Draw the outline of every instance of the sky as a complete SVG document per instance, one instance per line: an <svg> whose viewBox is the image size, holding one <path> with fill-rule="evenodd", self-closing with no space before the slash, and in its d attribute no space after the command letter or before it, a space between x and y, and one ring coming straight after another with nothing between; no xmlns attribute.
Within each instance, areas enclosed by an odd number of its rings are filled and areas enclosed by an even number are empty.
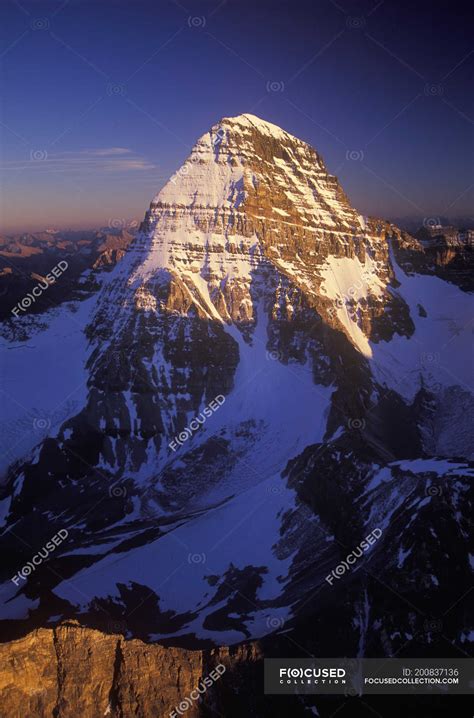
<svg viewBox="0 0 474 718"><path fill-rule="evenodd" d="M196 140L222 117L249 112L274 123L313 145L323 157L330 172L337 175L352 204L363 214L388 218L414 217L422 219L472 217L474 204L474 94L472 90L474 48L467 7L449 1L404 3L384 0L109 0L0 0L0 129L1 233L67 227L120 226L141 219L151 199L186 158Z"/></svg>

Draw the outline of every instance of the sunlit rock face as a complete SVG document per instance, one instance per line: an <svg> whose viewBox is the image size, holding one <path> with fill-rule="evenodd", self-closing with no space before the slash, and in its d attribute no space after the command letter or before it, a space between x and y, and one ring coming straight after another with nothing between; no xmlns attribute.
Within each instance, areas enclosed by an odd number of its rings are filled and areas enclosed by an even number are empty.
<svg viewBox="0 0 474 718"><path fill-rule="evenodd" d="M137 716L163 718L173 713L180 704L190 718L207 715L210 710L226 711L219 680L226 674L228 692L239 687L242 666L255 664L262 656L257 645L249 645L231 652L226 648L204 651L188 651L184 649L147 645L138 640L126 641L118 634L104 634L95 630L81 628L76 622L70 622L53 629L39 629L14 642L0 645L1 667L0 674L0 693L2 700L2 713L9 718L46 718L57 716L64 718L109 716L113 718L131 718ZM21 670L22 680L17 679Z"/></svg>

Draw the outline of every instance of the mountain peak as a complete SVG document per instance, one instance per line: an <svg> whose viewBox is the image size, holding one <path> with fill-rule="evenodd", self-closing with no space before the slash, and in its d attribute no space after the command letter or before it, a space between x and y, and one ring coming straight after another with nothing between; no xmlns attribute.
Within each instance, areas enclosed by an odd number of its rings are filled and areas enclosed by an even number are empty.
<svg viewBox="0 0 474 718"><path fill-rule="evenodd" d="M231 117L223 117L217 126L223 125L240 126L255 129L264 134L272 136L279 139L286 137L293 137L289 133L285 131L280 127L257 116L250 113L245 113Z"/></svg>
<svg viewBox="0 0 474 718"><path fill-rule="evenodd" d="M276 205L281 215L313 227L328 226L335 227L340 219L346 229L360 229L357 213L350 206L336 179L329 174L321 157L311 145L295 137L276 125L249 113L231 117L224 117L199 138L184 163L154 198L151 207L184 206L191 208L232 208L240 215L244 209L244 201L253 197L255 214L260 216L262 205Z"/></svg>

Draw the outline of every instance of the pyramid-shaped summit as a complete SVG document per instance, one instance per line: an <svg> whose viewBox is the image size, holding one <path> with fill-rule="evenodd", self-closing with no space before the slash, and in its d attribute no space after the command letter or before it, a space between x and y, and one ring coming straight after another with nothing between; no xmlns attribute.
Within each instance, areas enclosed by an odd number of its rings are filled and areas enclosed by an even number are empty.
<svg viewBox="0 0 474 718"><path fill-rule="evenodd" d="M401 236L397 229L382 221L364 218L352 207L335 177L329 174L320 155L308 144L273 124L250 114L243 114L235 117L225 117L199 138L185 162L153 199L137 237L117 272L119 286L134 287L134 299L128 298L126 307L157 310L156 294L144 288L164 277L172 284L176 307L194 311L207 320L236 323L246 333L256 324L256 307L252 287L260 277L273 273L275 280L296 287L331 326L338 326L363 355L371 355L367 335L379 331L374 325L389 307L399 304L399 300L386 286L393 278L387 236ZM346 297L354 284L359 302L357 321L352 321L340 305L334 308L334 301ZM98 314L117 312L123 325L123 307L113 309L106 291ZM410 330L405 311L398 311L396 322L402 332Z"/></svg>
<svg viewBox="0 0 474 718"><path fill-rule="evenodd" d="M290 214L301 214L302 221L317 229L323 226L335 228L338 222L348 229L361 230L359 216L350 206L336 179L328 173L322 159L313 148L275 125L248 113L234 117L223 118L198 140L184 164L154 199L153 204L181 204L213 208L226 207L238 210L243 198L231 191L237 186L247 200L258 199L262 204L261 209L266 209L265 205L270 204L275 207L277 215L294 210ZM252 208L250 204L240 207L241 213ZM272 196L264 197L264 190Z"/></svg>

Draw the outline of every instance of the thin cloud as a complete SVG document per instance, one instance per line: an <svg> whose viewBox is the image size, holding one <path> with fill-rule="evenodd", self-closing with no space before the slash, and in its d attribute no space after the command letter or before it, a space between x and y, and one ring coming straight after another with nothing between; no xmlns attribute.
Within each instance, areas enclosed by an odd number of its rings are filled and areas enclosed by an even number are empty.
<svg viewBox="0 0 474 718"><path fill-rule="evenodd" d="M90 150L85 150L82 152L91 154L97 156L112 156L117 155L132 154L132 150L125 148L115 147L111 147L113 148L109 148Z"/></svg>
<svg viewBox="0 0 474 718"><path fill-rule="evenodd" d="M29 157L18 160L9 161L0 166L0 170L5 172L25 170L46 173L64 172L69 173L97 173L101 172L118 173L148 171L158 169L155 164L128 148L114 147L107 147L72 151L65 151L57 153L50 153L46 150L39 149L31 151Z"/></svg>

